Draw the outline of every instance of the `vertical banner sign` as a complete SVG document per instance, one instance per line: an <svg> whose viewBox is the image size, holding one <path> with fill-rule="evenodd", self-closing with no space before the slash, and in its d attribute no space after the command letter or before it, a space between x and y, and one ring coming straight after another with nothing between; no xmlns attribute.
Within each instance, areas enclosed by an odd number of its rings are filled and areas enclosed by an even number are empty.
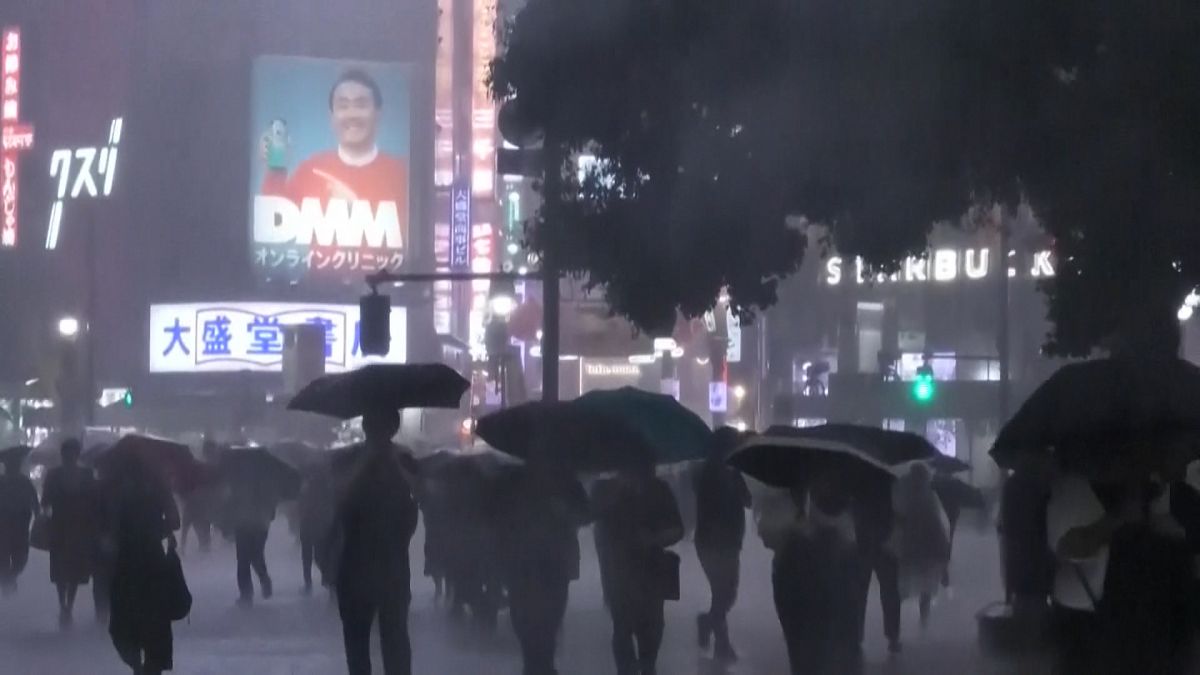
<svg viewBox="0 0 1200 675"><path fill-rule="evenodd" d="M21 122L20 109L21 67L21 34L18 27L6 27L0 35L0 207L0 248L13 248L17 246L18 224L18 153L33 147L33 126Z"/></svg>
<svg viewBox="0 0 1200 675"><path fill-rule="evenodd" d="M496 3L489 0L475 0L473 16L473 42L472 131L472 193L481 197L491 197L495 190L496 142L496 106L487 83L490 64L496 54Z"/></svg>
<svg viewBox="0 0 1200 675"><path fill-rule="evenodd" d="M451 207L450 266L453 271L468 271L471 267L471 195L469 186L462 184L455 184L451 191Z"/></svg>
<svg viewBox="0 0 1200 675"><path fill-rule="evenodd" d="M454 150L453 79L454 27L453 20L454 4L453 0L438 0L437 43L435 58L435 101L434 180L436 188L445 188L451 185L454 175Z"/></svg>

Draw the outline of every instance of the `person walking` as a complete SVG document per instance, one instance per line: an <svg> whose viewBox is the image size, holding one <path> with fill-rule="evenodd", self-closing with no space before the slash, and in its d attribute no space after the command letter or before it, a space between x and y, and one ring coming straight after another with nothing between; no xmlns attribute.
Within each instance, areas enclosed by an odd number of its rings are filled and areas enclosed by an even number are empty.
<svg viewBox="0 0 1200 675"><path fill-rule="evenodd" d="M877 581L885 635L890 653L899 653L902 649L900 634L901 611L900 566L896 553L887 545L893 534L895 516L890 492L861 494L854 502L852 508L855 529L857 556L855 562L854 603L857 613L854 633L859 651L863 640L870 583L873 574Z"/></svg>
<svg viewBox="0 0 1200 675"><path fill-rule="evenodd" d="M194 533L201 554L210 551L214 514L217 497L213 485L200 485L182 497L182 526L179 547L181 553L187 550L189 531ZM201 452L204 463L215 468L219 458L220 446L211 440L206 439L203 443Z"/></svg>
<svg viewBox="0 0 1200 675"><path fill-rule="evenodd" d="M333 522L334 498L333 481L328 466L314 463L305 469L298 499L299 521L299 533L304 591L307 595L312 592L313 584L312 568L315 564L320 574L322 586L329 587L332 582L325 569L327 557L322 549L325 536Z"/></svg>
<svg viewBox="0 0 1200 675"><path fill-rule="evenodd" d="M564 618L571 581L579 578L580 556L577 531L591 519L588 499L583 487L567 468L558 463L551 452L539 452L534 455L509 489L500 491L506 503L501 506L500 528L511 621L521 647L524 675L556 675L555 656L557 640Z"/></svg>
<svg viewBox="0 0 1200 675"><path fill-rule="evenodd" d="M122 661L130 667L134 675L158 675L173 668L173 634L165 594L169 584L170 566L162 545L165 538L170 549L175 547L174 531L180 528L179 512L169 489L140 459L131 455L114 461L112 471L104 478L108 499L115 553L111 589L110 638Z"/></svg>
<svg viewBox="0 0 1200 675"><path fill-rule="evenodd" d="M33 483L21 470L23 455L8 457L3 464L4 473L0 480L0 594L9 595L16 591L16 580L25 567L28 559L30 526L34 514L38 508L38 496Z"/></svg>
<svg viewBox="0 0 1200 675"><path fill-rule="evenodd" d="M751 507L751 495L741 474L726 464L727 456L738 443L738 432L730 427L723 427L714 433L708 457L695 477L694 491L697 503L697 524L695 534L695 545L698 558L711 589L710 609L697 617L699 644L705 649L715 637L714 656L719 661L736 662L737 656L729 636L727 616L736 601L740 572L740 557L745 531L745 510Z"/></svg>
<svg viewBox="0 0 1200 675"><path fill-rule="evenodd" d="M597 519L595 537L600 566L604 598L612 616L613 632L612 646L618 675L654 675L664 631L664 603L669 594L676 596L678 589L663 588L667 582L665 566L678 563L678 559L665 549L683 539L684 528L675 498L666 482L655 476L653 463L621 468L616 478L601 480L592 490ZM678 582L678 567L673 571L674 583Z"/></svg>
<svg viewBox="0 0 1200 675"><path fill-rule="evenodd" d="M410 454L399 450L391 441L400 427L399 413L392 408L367 412L363 417L364 443L348 452L342 462L334 524L330 539L331 555L337 562L334 575L349 675L367 675L371 674L370 637L373 625L378 620L384 675L411 675L411 651L408 631L408 615L411 599L409 553L409 543L416 529L419 515L413 492L418 467Z"/></svg>
<svg viewBox="0 0 1200 675"><path fill-rule="evenodd" d="M49 520L49 549L51 582L56 586L60 612L59 617L60 627L69 627L73 620L73 611L78 587L89 582L95 534L96 492L92 472L78 465L81 447L77 439L70 438L63 441L61 448L61 465L49 471L46 478L42 496L42 507Z"/></svg>
<svg viewBox="0 0 1200 675"><path fill-rule="evenodd" d="M228 492L229 508L233 526L237 566L238 604L246 608L253 603L254 591L252 573L258 577L262 599L269 599L273 593L273 584L265 561L265 547L269 534L270 523L275 519L278 498L269 482L257 480L251 475L242 474L229 477Z"/></svg>

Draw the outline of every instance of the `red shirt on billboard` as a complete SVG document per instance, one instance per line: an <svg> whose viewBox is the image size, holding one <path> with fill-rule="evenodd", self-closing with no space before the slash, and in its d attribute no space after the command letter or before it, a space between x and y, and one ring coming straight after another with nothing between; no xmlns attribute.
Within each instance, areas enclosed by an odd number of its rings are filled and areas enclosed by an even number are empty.
<svg viewBox="0 0 1200 675"><path fill-rule="evenodd" d="M329 101L332 127L337 139L337 149L318 153L306 159L289 176L286 165L288 142L286 121L276 119L261 141L261 153L268 167L261 190L262 195L285 197L300 207L306 198L317 198L324 209L332 199L342 199L351 204L365 200L376 213L382 203L393 202L401 222L406 224L408 168L403 160L381 152L376 144L382 99L378 84L364 71L350 70L340 76L331 91Z"/></svg>

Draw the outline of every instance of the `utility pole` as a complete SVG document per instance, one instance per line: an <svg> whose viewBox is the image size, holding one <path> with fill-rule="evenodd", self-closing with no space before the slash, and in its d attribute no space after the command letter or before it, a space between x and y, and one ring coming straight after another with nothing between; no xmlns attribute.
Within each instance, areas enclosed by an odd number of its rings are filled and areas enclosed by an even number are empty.
<svg viewBox="0 0 1200 675"><path fill-rule="evenodd" d="M1001 207L999 223L1000 271L998 282L998 308L997 347L999 366L998 399L998 408L999 424L1003 425L1009 418L1010 382L1010 295L1009 262L1010 232L1003 208Z"/></svg>
<svg viewBox="0 0 1200 675"><path fill-rule="evenodd" d="M543 401L552 402L559 400L560 314L560 262L559 258L560 210L559 206L562 194L562 168L563 158L560 145L549 132L544 141L543 215L542 232L543 251L540 265L543 281L542 395Z"/></svg>

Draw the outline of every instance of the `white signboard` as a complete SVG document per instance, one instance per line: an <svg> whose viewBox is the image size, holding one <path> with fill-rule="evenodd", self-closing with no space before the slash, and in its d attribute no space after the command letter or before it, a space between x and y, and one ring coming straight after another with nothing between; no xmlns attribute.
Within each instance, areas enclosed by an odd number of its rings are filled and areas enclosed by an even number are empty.
<svg viewBox="0 0 1200 675"><path fill-rule="evenodd" d="M151 305L149 327L149 366L152 373L231 372L246 370L268 372L282 370L284 343L282 326L305 323L320 325L325 329L326 372L340 372L374 362L404 362L406 358L406 313L404 308L393 307L390 314L391 347L387 357L363 356L359 344L359 305L240 302L212 302Z"/></svg>

